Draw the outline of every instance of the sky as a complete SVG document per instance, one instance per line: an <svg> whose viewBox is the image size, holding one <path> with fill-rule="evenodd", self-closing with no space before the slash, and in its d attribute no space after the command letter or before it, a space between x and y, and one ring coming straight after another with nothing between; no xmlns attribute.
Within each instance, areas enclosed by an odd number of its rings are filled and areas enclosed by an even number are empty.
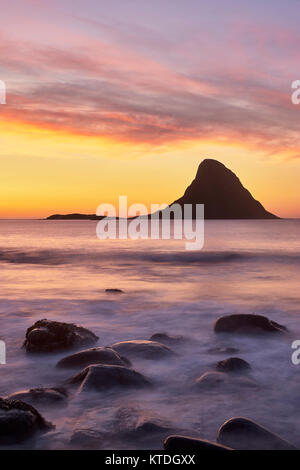
<svg viewBox="0 0 300 470"><path fill-rule="evenodd" d="M129 203L170 203L181 196L194 177L200 162L205 158L215 158L233 170L252 193L270 211L282 217L300 217L299 177L300 167L300 106L291 102L291 83L300 78L299 0L201 0L11 0L7 2L0 0L0 79L6 83L6 104L0 106L0 218L18 218L45 217L51 214L76 212L95 213L98 204L109 203L117 205L119 195L127 195Z"/></svg>

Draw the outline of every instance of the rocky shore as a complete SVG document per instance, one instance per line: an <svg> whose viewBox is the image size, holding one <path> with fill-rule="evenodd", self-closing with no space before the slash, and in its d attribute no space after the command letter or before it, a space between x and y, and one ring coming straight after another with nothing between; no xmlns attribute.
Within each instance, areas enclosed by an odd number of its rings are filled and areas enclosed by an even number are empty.
<svg viewBox="0 0 300 470"><path fill-rule="evenodd" d="M123 341L114 344L84 348L101 341L96 334L85 328L72 324L44 319L36 322L27 329L23 346L25 354L35 355L38 362L40 354L59 353L61 357L55 366L66 376L62 382L48 386L24 390L12 390L10 395L0 399L0 446L9 447L33 438L38 439L41 434L54 432L55 424L46 420L38 410L64 406L71 400L77 399L88 400L90 392L101 396L108 393L121 394L126 392L133 393L137 390L143 390L149 394L153 393L160 385L147 376L147 371L135 370L135 361L140 358L145 359L150 362L166 360L175 361L179 354L179 345L189 341L182 336L174 336L159 332L152 335L150 339ZM150 448L152 443L161 442L161 447L169 451L201 450L222 451L247 449L288 450L295 449L294 445L250 417L230 416L216 431L215 442L208 441L189 429L180 429L170 421L141 409L126 406L115 409L108 418L106 426L101 429L94 425L96 417L89 421L88 413L84 422L77 422L69 441L70 448L98 449L105 448L107 440L114 436L116 442L129 442L134 446L135 441ZM194 388L199 394L221 389L229 393L237 393L241 390L262 387L253 376L253 369L250 363L237 355L239 351L234 347L229 346L225 348L215 347L210 349L211 355L224 354L224 359L217 361L211 369L202 372L191 383L187 383L186 387ZM231 335L279 338L289 334L287 328L261 315L237 315L224 316L216 320L213 328L216 336L222 335L230 339ZM101 409L96 411L101 414Z"/></svg>

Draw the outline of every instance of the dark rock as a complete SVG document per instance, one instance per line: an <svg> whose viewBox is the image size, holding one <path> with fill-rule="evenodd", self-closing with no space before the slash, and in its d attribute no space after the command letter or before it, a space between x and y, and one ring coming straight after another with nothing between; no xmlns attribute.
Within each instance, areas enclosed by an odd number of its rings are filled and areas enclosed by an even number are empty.
<svg viewBox="0 0 300 470"><path fill-rule="evenodd" d="M228 451L233 449L216 443L201 439L188 437L177 435L170 435L164 442L164 447L166 451L173 452L194 451Z"/></svg>
<svg viewBox="0 0 300 470"><path fill-rule="evenodd" d="M87 406L83 413L73 422L74 426L69 442L72 447L78 449L92 450L106 448L105 446L112 443L114 420L116 410L110 406L109 407L95 406ZM84 400L86 400L85 396Z"/></svg>
<svg viewBox="0 0 300 470"><path fill-rule="evenodd" d="M284 333L288 330L285 327L271 320L264 316L252 314L234 314L230 315L221 317L216 321L214 325L214 329L216 333L231 333L248 334L271 333Z"/></svg>
<svg viewBox="0 0 300 470"><path fill-rule="evenodd" d="M140 340L133 340L131 341L127 341L115 343L111 347L115 350L120 354L124 354L130 357L140 357L144 359L148 359L153 360L162 358L171 357L175 354L169 347L160 343L154 341Z"/></svg>
<svg viewBox="0 0 300 470"><path fill-rule="evenodd" d="M31 437L38 432L47 432L55 427L52 424L46 421L35 408L28 404L18 400L12 400L0 398L0 445L11 444L17 443Z"/></svg>
<svg viewBox="0 0 300 470"><path fill-rule="evenodd" d="M82 370L81 372L67 381L66 384L80 384L80 391L86 391L84 390L94 389L99 391L103 391L118 387L125 388L139 388L146 387L151 385L150 381L137 371L122 366L110 365L91 365Z"/></svg>
<svg viewBox="0 0 300 470"><path fill-rule="evenodd" d="M166 333L155 333L148 339L151 341L159 342L160 343L169 345L170 344L176 344L181 342L185 339L181 336L173 336L169 335Z"/></svg>
<svg viewBox="0 0 300 470"><path fill-rule="evenodd" d="M98 216L94 214L86 214L74 213L72 214L54 214L49 216L44 220L101 220L105 217L103 216Z"/></svg>
<svg viewBox="0 0 300 470"><path fill-rule="evenodd" d="M70 440L70 444L75 448L94 449L107 448L107 445L114 448L123 448L126 441L126 448L134 448L138 445L139 448L151 448L160 449L162 440L168 436L179 432L178 428L174 427L169 421L149 410L139 409L137 406L123 406L117 409L96 407L86 411L75 424L75 428Z"/></svg>
<svg viewBox="0 0 300 470"><path fill-rule="evenodd" d="M233 392L242 388L256 388L257 384L254 380L247 377L233 376L227 374L223 372L208 371L203 373L200 377L196 379L195 383L196 387L200 390L209 391L215 389L217 389L221 387L222 391L229 391Z"/></svg>
<svg viewBox="0 0 300 470"><path fill-rule="evenodd" d="M61 387L56 388L38 388L16 392L8 396L8 399L13 400L19 400L23 401L27 403L39 404L43 404L47 405L63 403L68 398L68 394L66 390Z"/></svg>
<svg viewBox="0 0 300 470"><path fill-rule="evenodd" d="M228 384L229 382L228 376L224 373L222 372L218 372L208 371L203 373L200 377L196 379L196 383L197 387L204 389L209 389L217 387Z"/></svg>
<svg viewBox="0 0 300 470"><path fill-rule="evenodd" d="M214 348L210 348L208 351L208 353L213 354L234 354L239 352L239 349L234 347L216 347Z"/></svg>
<svg viewBox="0 0 300 470"><path fill-rule="evenodd" d="M96 335L87 329L72 324L59 322L44 319L36 322L34 325L27 329L25 341L23 346L25 347L28 352L50 352L68 349L76 347L85 346L95 342L99 339Z"/></svg>
<svg viewBox="0 0 300 470"><path fill-rule="evenodd" d="M238 418L233 418L227 421L218 429L217 442L231 447L237 450L297 450L294 446L280 437L253 421L242 417L236 417Z"/></svg>
<svg viewBox="0 0 300 470"><path fill-rule="evenodd" d="M57 363L57 367L64 368L83 368L93 364L104 364L126 366L130 366L131 364L129 360L121 356L115 351L111 348L105 347L98 347L85 350L63 358Z"/></svg>
<svg viewBox="0 0 300 470"><path fill-rule="evenodd" d="M196 216L196 210L197 204L205 204L205 211L204 215L205 219L276 219L276 216L265 210L261 203L254 199L250 193L242 184L236 175L217 160L209 159L205 159L200 164L195 178L182 197L171 204L171 209L173 204L179 204L184 210L184 205L188 204L192 205L192 215L195 220Z"/></svg>
<svg viewBox="0 0 300 470"><path fill-rule="evenodd" d="M117 410L114 429L115 435L120 437L123 439L131 439L135 440L140 439L144 440L147 439L153 439L156 435L161 439L162 435L166 436L175 430L173 425L161 417L149 412L141 411L135 408L129 407L130 408L123 407Z"/></svg>
<svg viewBox="0 0 300 470"><path fill-rule="evenodd" d="M162 423L159 423L155 421L145 419L141 419L137 424L135 430L138 435L145 435L161 433L168 433L170 432L170 428Z"/></svg>
<svg viewBox="0 0 300 470"><path fill-rule="evenodd" d="M116 293L116 294L120 293L124 293L124 291L120 289L114 288L108 288L110 289L105 289L105 292L108 293Z"/></svg>
<svg viewBox="0 0 300 470"><path fill-rule="evenodd" d="M251 368L250 364L246 361L240 358L236 357L231 357L218 362L216 365L216 370L220 372L234 373L239 372L248 372Z"/></svg>

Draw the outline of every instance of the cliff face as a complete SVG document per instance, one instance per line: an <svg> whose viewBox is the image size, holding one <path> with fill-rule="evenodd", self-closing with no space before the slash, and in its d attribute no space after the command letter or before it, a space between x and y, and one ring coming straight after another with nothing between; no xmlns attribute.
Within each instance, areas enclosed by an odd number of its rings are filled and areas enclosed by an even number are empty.
<svg viewBox="0 0 300 470"><path fill-rule="evenodd" d="M195 207L196 204L205 204L204 211L205 219L276 219L278 217L265 210L261 203L255 200L251 194L242 184L235 174L221 163L212 159L205 159L199 166L195 179L187 189L182 197L173 202L181 205L188 204L193 204L193 218L196 214Z"/></svg>

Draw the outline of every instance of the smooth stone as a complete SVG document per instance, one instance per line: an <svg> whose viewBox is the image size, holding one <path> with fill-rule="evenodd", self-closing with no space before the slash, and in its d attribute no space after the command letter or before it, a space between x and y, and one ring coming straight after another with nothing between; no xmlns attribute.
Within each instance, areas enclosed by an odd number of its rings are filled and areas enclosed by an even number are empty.
<svg viewBox="0 0 300 470"><path fill-rule="evenodd" d="M175 336L169 335L166 333L154 333L149 339L149 341L153 341L168 345L171 344L177 344L183 341L184 340L183 336Z"/></svg>
<svg viewBox="0 0 300 470"><path fill-rule="evenodd" d="M111 348L105 347L100 347L96 348L93 348L82 351L63 358L57 362L56 366L60 368L83 368L93 364L104 364L126 366L130 366L131 364L129 360L121 356L115 351Z"/></svg>
<svg viewBox="0 0 300 470"><path fill-rule="evenodd" d="M86 346L97 341L99 338L94 333L83 327L79 327L74 324L59 322L44 319L36 322L34 325L27 329L25 341L23 346L25 347L27 352L50 352L74 348L75 347Z"/></svg>
<svg viewBox="0 0 300 470"><path fill-rule="evenodd" d="M140 340L131 340L122 342L114 343L111 347L119 353L128 356L152 360L174 356L175 354L169 347L163 344L154 341Z"/></svg>
<svg viewBox="0 0 300 470"><path fill-rule="evenodd" d="M225 451L232 450L231 448L209 441L197 438L193 438L184 436L176 435L168 436L164 442L164 447L166 451L174 452L191 451Z"/></svg>
<svg viewBox="0 0 300 470"><path fill-rule="evenodd" d="M38 388L20 391L12 394L7 397L10 400L19 400L23 401L27 403L39 404L43 405L44 404L49 405L62 403L68 398L68 394L66 390L62 387L58 388Z"/></svg>
<svg viewBox="0 0 300 470"><path fill-rule="evenodd" d="M0 398L0 445L13 444L21 442L26 439L33 437L37 432L47 432L55 427L51 423L46 421L35 408L28 404L18 400L12 400Z"/></svg>
<svg viewBox="0 0 300 470"><path fill-rule="evenodd" d="M143 375L136 371L123 366L109 365L92 365L85 368L78 374L71 378L65 383L72 385L80 384L80 391L93 390L102 391L109 390L113 388L141 388L151 386L150 381L143 376Z"/></svg>
<svg viewBox="0 0 300 470"><path fill-rule="evenodd" d="M242 388L257 388L257 383L253 380L247 377L239 377L231 376L224 372L208 371L203 373L200 377L196 379L195 384L198 389L207 390L212 390L221 387L223 391L230 390L230 391L239 390Z"/></svg>
<svg viewBox="0 0 300 470"><path fill-rule="evenodd" d="M228 375L222 372L220 372L208 371L203 373L200 377L196 379L196 383L197 387L205 389L209 389L213 388L218 387L221 385L225 385L229 383Z"/></svg>
<svg viewBox="0 0 300 470"><path fill-rule="evenodd" d="M219 428L217 436L217 442L231 447L237 450L296 450L296 447L287 441L255 422L249 419L241 417L236 417L227 421Z"/></svg>
<svg viewBox="0 0 300 470"><path fill-rule="evenodd" d="M216 365L216 370L220 372L233 373L244 372L248 372L252 369L251 368L250 364L246 361L240 358L236 357L232 357L219 361Z"/></svg>
<svg viewBox="0 0 300 470"><path fill-rule="evenodd" d="M217 333L228 333L251 334L274 333L284 333L288 330L283 326L271 320L264 316L253 314L234 314L221 317L217 319L214 325L214 331Z"/></svg>
<svg viewBox="0 0 300 470"><path fill-rule="evenodd" d="M122 407L116 412L114 431L116 436L119 436L124 439L153 439L156 435L161 439L162 435L166 436L175 431L175 427L171 423L159 416L152 413L139 410L135 408L130 408Z"/></svg>
<svg viewBox="0 0 300 470"><path fill-rule="evenodd" d="M88 449L92 450L105 448L106 443L111 443L111 437L113 433L115 410L109 403L108 406L87 406L85 410L73 423L73 429L69 439L69 443L72 448L89 450ZM87 399L84 396L84 401Z"/></svg>

